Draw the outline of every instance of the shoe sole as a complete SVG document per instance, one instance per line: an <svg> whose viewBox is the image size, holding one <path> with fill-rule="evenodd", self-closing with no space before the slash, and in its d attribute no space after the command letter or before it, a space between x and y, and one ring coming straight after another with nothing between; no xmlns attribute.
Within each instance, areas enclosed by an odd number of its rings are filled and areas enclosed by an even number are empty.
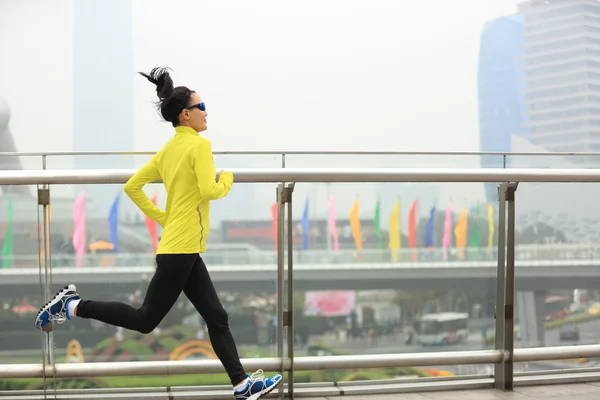
<svg viewBox="0 0 600 400"><path fill-rule="evenodd" d="M66 294L69 290L69 286L65 286L62 290L57 293L52 300L42 307L38 313L35 320L35 326L44 331L51 331L53 325L52 320L42 327L38 327L38 323L42 314L46 311L50 314L50 309L61 300Z"/></svg>
<svg viewBox="0 0 600 400"><path fill-rule="evenodd" d="M247 398L249 399L246 400L257 400L270 393L280 384L283 378L281 378L277 383L263 391L259 393L253 395Z"/></svg>

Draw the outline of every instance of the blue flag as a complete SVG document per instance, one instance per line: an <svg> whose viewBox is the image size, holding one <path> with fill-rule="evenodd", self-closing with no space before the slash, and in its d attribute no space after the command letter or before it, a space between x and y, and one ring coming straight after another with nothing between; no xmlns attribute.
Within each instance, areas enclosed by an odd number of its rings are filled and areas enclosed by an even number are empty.
<svg viewBox="0 0 600 400"><path fill-rule="evenodd" d="M308 197L305 202L305 204L302 218L303 232L303 250L307 250L309 246L309 219L308 215L309 211L309 204Z"/></svg>
<svg viewBox="0 0 600 400"><path fill-rule="evenodd" d="M116 197L111 207L109 217L109 225L110 235L111 241L114 247L114 253L118 253L118 209L120 198L120 191Z"/></svg>
<svg viewBox="0 0 600 400"><path fill-rule="evenodd" d="M425 239L425 248L429 248L433 247L434 243L434 224L435 210L436 210L435 206L433 206L430 211L430 216L426 226Z"/></svg>

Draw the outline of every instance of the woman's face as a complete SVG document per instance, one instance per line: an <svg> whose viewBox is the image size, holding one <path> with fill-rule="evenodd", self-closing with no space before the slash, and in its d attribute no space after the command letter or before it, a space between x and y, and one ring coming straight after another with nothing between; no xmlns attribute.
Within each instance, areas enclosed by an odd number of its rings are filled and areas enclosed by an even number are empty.
<svg viewBox="0 0 600 400"><path fill-rule="evenodd" d="M199 132L205 131L207 128L207 114L206 110L205 105L202 100L198 94L194 92L190 96L188 107L181 112L179 120L180 120L180 125L188 126Z"/></svg>

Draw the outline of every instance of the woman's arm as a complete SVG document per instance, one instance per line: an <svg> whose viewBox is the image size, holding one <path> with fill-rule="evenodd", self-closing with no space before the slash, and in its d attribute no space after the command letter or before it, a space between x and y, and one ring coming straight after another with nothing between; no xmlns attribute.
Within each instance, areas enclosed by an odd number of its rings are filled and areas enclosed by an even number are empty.
<svg viewBox="0 0 600 400"><path fill-rule="evenodd" d="M232 172L222 172L219 177L219 181L216 181L216 170L214 164L211 144L206 140L202 140L195 148L193 155L195 173L201 197L207 200L214 200L222 198L226 196L230 190L234 179Z"/></svg>
<svg viewBox="0 0 600 400"><path fill-rule="evenodd" d="M145 184L157 181L161 179L160 175L155 165L154 160L151 160L150 162L138 170L128 181L124 187L124 191L144 214L161 225L164 229L166 222L166 216L165 212L157 207L147 196L143 190L142 190Z"/></svg>

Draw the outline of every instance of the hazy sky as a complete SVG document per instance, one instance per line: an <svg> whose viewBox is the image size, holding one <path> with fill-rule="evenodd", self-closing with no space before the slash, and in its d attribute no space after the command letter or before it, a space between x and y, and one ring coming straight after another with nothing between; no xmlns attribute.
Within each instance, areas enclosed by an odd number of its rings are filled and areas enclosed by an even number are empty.
<svg viewBox="0 0 600 400"><path fill-rule="evenodd" d="M288 2L273 0L246 0L195 1L133 0L133 71L148 70L157 64L172 67L175 83L188 86L200 94L208 105L209 136L215 150L276 150L280 149L438 151L478 150L477 70L480 34L486 21L516 11L515 0L437 0L421 1L373 0L369 1L343 0ZM73 21L75 0L0 0L0 95L7 98L12 108L11 126L19 151L69 151L73 149L73 135L86 134L73 131ZM156 98L153 86L140 77L134 77L134 147L125 150L158 150L172 134L172 127L161 121L151 103ZM444 159L443 165L478 166L478 159ZM440 165L434 160L420 160L420 164ZM69 163L64 159L54 161L54 167ZM347 164L360 164L360 160L348 159ZM269 165L276 166L273 158L266 161ZM96 118L110 118L100 112Z"/></svg>
<svg viewBox="0 0 600 400"><path fill-rule="evenodd" d="M173 67L175 82L195 88L206 101L209 108L209 133L216 149L313 149L478 150L477 92L476 85L479 38L484 23L491 18L515 11L514 0L359 1L305 1L297 3L268 0L187 1L135 0L133 4L134 70L147 70L158 64ZM42 1L0 0L0 95L9 98L13 111L12 125L21 151L72 150L71 116L72 100L73 0ZM154 95L152 87L141 79L135 79L135 150L157 150L171 134L171 128L160 121L150 103Z"/></svg>

